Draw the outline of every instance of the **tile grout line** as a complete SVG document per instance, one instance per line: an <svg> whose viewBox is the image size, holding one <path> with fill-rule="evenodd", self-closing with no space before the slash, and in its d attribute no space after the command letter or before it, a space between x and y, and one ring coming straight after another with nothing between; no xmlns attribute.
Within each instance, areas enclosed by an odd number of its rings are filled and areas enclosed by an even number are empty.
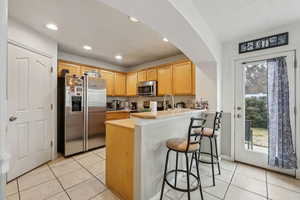
<svg viewBox="0 0 300 200"><path fill-rule="evenodd" d="M99 195L100 194L101 194L107 190L107 188L105 184L93 174L85 167L79 162L75 159L72 157L72 159L76 162L90 174L95 178L97 179L95 180L98 180L102 185L103 183L104 189L102 192L98 193L94 196L89 199L91 199ZM94 154L96 153L91 152Z"/></svg>
<svg viewBox="0 0 300 200"><path fill-rule="evenodd" d="M264 198L267 198L268 200L268 195L266 196L263 195L249 190L247 189L234 184L232 184L233 176L230 184L231 185L240 189L244 191L246 191L253 194L260 196ZM257 181L263 182L264 181L254 178L249 177L247 178L253 179ZM236 172L235 170L234 174L234 176ZM265 172L266 174L266 169ZM245 176L244 174L243 176Z"/></svg>
<svg viewBox="0 0 300 200"><path fill-rule="evenodd" d="M268 181L267 176L268 178L267 173L267 171L265 171L266 181L266 187L267 199L269 199L269 195L268 186Z"/></svg>
<svg viewBox="0 0 300 200"><path fill-rule="evenodd" d="M230 186L231 186L233 178L234 178L236 171L236 170L238 166L238 164L235 164L235 166L234 171L229 183L225 193L224 196L223 200L224 199L225 199Z"/></svg>
<svg viewBox="0 0 300 200"><path fill-rule="evenodd" d="M54 176L58 183L59 183L63 190L66 194L70 200L71 200L71 198L67 192L58 178L52 169L49 164L47 164L50 170ZM52 197L55 195L56 195L55 193ZM58 192L57 194L59 194Z"/></svg>
<svg viewBox="0 0 300 200"><path fill-rule="evenodd" d="M21 196L19 186L19 180L18 179L20 178L18 178L16 179L17 183L18 194L19 200L21 200Z"/></svg>
<svg viewBox="0 0 300 200"><path fill-rule="evenodd" d="M74 158L75 162L76 162L83 168L86 170L93 176L98 180L105 186L105 183L101 182L103 181L101 180L95 175L91 173L88 169L75 159ZM107 160L93 152L91 153L95 154L98 158L99 157L106 162L106 161Z"/></svg>

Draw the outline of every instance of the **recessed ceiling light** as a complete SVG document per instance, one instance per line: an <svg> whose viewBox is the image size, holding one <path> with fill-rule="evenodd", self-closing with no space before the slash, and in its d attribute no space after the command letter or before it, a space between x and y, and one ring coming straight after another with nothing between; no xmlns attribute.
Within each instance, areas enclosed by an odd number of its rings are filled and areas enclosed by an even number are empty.
<svg viewBox="0 0 300 200"><path fill-rule="evenodd" d="M57 31L58 29L57 25L50 23L45 25L47 26L46 27L49 29Z"/></svg>
<svg viewBox="0 0 300 200"><path fill-rule="evenodd" d="M168 39L167 38L163 38L164 43L165 42L168 42Z"/></svg>
<svg viewBox="0 0 300 200"><path fill-rule="evenodd" d="M117 55L116 54L115 59L120 60L124 59L123 58L121 55Z"/></svg>
<svg viewBox="0 0 300 200"><path fill-rule="evenodd" d="M92 50L92 47L87 45L85 45L82 47L86 50Z"/></svg>
<svg viewBox="0 0 300 200"><path fill-rule="evenodd" d="M139 22L139 20L133 17L129 16L130 21L134 22L136 22L134 23Z"/></svg>

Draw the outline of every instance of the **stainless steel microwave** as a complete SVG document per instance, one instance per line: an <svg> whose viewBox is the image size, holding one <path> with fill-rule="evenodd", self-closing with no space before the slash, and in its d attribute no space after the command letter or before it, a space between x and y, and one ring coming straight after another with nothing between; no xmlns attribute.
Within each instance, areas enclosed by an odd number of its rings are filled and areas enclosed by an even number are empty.
<svg viewBox="0 0 300 200"><path fill-rule="evenodd" d="M138 93L138 95L141 96L156 96L157 94L157 85L156 81L146 81L142 82L139 82L138 85L138 89L137 87Z"/></svg>

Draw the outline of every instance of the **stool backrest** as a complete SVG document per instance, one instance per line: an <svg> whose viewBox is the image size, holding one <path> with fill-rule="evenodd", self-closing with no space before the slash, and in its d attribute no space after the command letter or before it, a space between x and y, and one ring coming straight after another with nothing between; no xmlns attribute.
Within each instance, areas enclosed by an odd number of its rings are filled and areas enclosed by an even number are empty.
<svg viewBox="0 0 300 200"><path fill-rule="evenodd" d="M192 131L194 129L203 128L204 123L205 125L206 119L201 118L197 118L193 117L190 120L189 128L188 130L188 134L187 143L186 152L188 152L190 144L195 144L199 142L200 141L194 140L195 141L191 141ZM199 124L195 125L193 124L197 121L200 122L200 126Z"/></svg>
<svg viewBox="0 0 300 200"><path fill-rule="evenodd" d="M215 131L218 131L221 127L221 121L223 113L223 111L219 111L221 112L216 112L214 119L213 130L213 137L215 133Z"/></svg>

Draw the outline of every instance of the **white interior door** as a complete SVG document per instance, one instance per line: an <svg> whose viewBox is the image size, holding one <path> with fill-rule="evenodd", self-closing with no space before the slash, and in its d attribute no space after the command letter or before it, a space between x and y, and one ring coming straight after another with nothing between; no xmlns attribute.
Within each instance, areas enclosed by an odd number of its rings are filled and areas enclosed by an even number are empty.
<svg viewBox="0 0 300 200"><path fill-rule="evenodd" d="M9 150L11 155L10 170L7 177L8 181L13 179L35 168L51 159L51 136L50 132L51 92L51 59L15 45L9 43L8 48L8 115L9 121L7 134Z"/></svg>
<svg viewBox="0 0 300 200"><path fill-rule="evenodd" d="M253 165L264 168L271 169L268 165L268 107L267 98L268 92L267 59L276 58L276 57L285 56L287 64L289 81L290 99L290 104L291 124L293 133L294 149L295 147L295 114L294 110L295 106L295 72L294 63L295 55L293 51L287 52L252 58L236 62L235 104L235 160ZM286 174L295 175L295 170L285 170L272 168L272 170L279 171Z"/></svg>

